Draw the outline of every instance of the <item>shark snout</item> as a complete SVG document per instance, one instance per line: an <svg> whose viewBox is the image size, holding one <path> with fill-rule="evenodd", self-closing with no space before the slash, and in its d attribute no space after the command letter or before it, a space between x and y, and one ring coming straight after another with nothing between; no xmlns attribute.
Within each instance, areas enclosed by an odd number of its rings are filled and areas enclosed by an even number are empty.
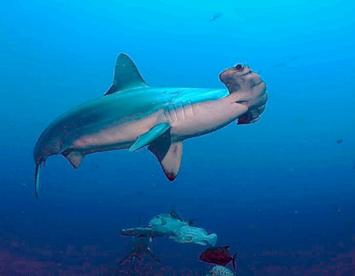
<svg viewBox="0 0 355 276"><path fill-rule="evenodd" d="M220 79L226 86L231 94L237 92L242 92L240 91L249 92L252 90L256 89L256 87L260 86L260 90L265 90L265 84L257 73L253 72L250 67L238 63L235 67L229 68L224 71L219 75Z"/></svg>
<svg viewBox="0 0 355 276"><path fill-rule="evenodd" d="M231 82L232 81L236 81L237 78L240 78L252 72L249 66L238 64L233 67L227 69L222 72L219 76L221 81L226 84Z"/></svg>

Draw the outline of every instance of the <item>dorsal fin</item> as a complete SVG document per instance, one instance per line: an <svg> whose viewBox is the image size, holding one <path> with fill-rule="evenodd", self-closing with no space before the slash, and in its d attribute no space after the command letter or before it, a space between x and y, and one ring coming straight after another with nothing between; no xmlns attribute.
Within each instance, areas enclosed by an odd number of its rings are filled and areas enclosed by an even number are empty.
<svg viewBox="0 0 355 276"><path fill-rule="evenodd" d="M112 94L124 89L134 88L139 87L143 87L147 86L134 63L127 55L122 53L118 57L116 63L113 83L109 90L104 94L107 95Z"/></svg>

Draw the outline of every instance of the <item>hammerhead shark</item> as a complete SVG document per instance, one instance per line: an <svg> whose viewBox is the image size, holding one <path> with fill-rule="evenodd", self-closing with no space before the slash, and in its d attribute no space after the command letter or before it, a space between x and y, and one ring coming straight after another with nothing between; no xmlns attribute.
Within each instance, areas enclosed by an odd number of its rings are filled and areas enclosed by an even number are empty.
<svg viewBox="0 0 355 276"><path fill-rule="evenodd" d="M104 95L87 103L74 108L53 121L41 134L34 148L35 174L35 194L38 198L40 171L41 166L50 155L62 154L71 164L74 168L78 168L85 155L92 153L112 150L127 149L133 152L146 146L157 158L168 179L172 181L176 178L179 170L182 156L184 140L212 132L221 128L235 120L240 124L247 124L257 121L264 110L267 99L266 86L259 76L248 67L240 64L227 69L220 74L220 80L225 84L227 89L153 87L146 84L134 63L126 54L119 54L115 68L113 84Z"/></svg>

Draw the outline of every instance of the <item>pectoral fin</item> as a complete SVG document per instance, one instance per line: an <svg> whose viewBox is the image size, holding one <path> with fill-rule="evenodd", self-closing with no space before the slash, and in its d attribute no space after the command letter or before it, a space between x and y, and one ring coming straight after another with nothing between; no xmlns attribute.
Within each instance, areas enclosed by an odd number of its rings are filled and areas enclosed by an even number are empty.
<svg viewBox="0 0 355 276"><path fill-rule="evenodd" d="M145 146L150 144L161 136L165 133L170 129L170 125L167 123L162 123L158 124L153 127L147 132L138 137L134 144L129 148L129 151L135 151Z"/></svg>
<svg viewBox="0 0 355 276"><path fill-rule="evenodd" d="M173 181L176 177L179 171L182 157L182 148L183 150L182 142L171 143L170 138L170 134L169 137L163 137L158 141L154 143L149 146L149 150L156 156L160 163L163 169L165 174L170 181Z"/></svg>

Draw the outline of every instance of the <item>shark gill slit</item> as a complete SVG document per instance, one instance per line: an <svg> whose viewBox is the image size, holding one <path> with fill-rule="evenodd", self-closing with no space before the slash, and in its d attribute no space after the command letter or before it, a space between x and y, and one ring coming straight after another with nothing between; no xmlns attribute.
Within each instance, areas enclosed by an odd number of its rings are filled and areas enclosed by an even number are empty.
<svg viewBox="0 0 355 276"><path fill-rule="evenodd" d="M186 108L184 104L182 104L182 120L185 121L186 119Z"/></svg>
<svg viewBox="0 0 355 276"><path fill-rule="evenodd" d="M191 112L193 117L195 116L195 111L194 106L191 102L190 100L189 103L189 104L191 108Z"/></svg>
<svg viewBox="0 0 355 276"><path fill-rule="evenodd" d="M179 119L182 123L183 122L185 118L184 113L184 111L183 104L179 103L178 106Z"/></svg>
<svg viewBox="0 0 355 276"><path fill-rule="evenodd" d="M171 123L174 123L175 122L175 118L173 108L171 105L168 107L168 110L169 116Z"/></svg>
<svg viewBox="0 0 355 276"><path fill-rule="evenodd" d="M193 117L191 106L191 102L189 101L188 101L183 105L184 107L186 118Z"/></svg>
<svg viewBox="0 0 355 276"><path fill-rule="evenodd" d="M171 119L170 114L168 109L167 108L164 112L164 118L167 122L171 122Z"/></svg>
<svg viewBox="0 0 355 276"><path fill-rule="evenodd" d="M178 122L178 116L176 108L176 107L175 103L172 107L172 113L175 121L173 122Z"/></svg>

